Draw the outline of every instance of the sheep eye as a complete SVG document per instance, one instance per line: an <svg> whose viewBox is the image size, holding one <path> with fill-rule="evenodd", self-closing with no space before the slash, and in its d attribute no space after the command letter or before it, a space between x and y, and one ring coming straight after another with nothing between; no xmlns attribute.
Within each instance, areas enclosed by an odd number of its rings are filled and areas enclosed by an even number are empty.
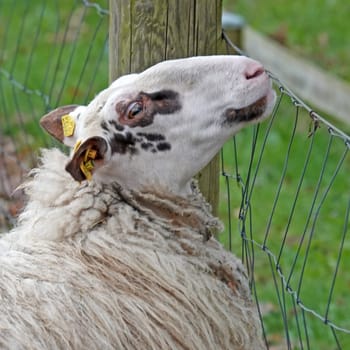
<svg viewBox="0 0 350 350"><path fill-rule="evenodd" d="M127 110L127 117L128 119L132 119L136 117L139 113L143 111L143 107L141 103L139 102L134 102L130 104Z"/></svg>

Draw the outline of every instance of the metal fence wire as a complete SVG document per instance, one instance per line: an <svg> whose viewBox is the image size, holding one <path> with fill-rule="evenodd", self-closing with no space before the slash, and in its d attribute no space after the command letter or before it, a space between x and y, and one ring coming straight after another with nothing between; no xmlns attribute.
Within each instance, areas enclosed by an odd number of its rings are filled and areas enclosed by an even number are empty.
<svg viewBox="0 0 350 350"><path fill-rule="evenodd" d="M253 295L257 303L267 344L270 349L350 349L350 332L349 303L350 274L346 265L350 257L350 242L346 236L349 230L350 184L349 136L312 110L271 73L279 97L272 117L260 125L244 129L225 145L221 153L222 164L220 214L227 228L219 237L225 245L237 254L241 254L248 270ZM0 5L0 127L0 232L11 225L22 204L22 195L12 192L35 162L38 148L52 145L38 126L39 117L59 105L86 102L107 85L108 69L108 18L107 1L45 1L1 0ZM225 35L229 54L237 50Z"/></svg>
<svg viewBox="0 0 350 350"><path fill-rule="evenodd" d="M279 94L277 104L269 121L238 134L222 151L222 187L227 199L227 243L230 249L242 245L242 255L248 269L253 294L257 302L267 344L272 349L350 349L350 320L348 316L349 304L348 292L350 284L348 265L350 254L350 242L346 239L349 228L350 196L350 137L313 110L281 82L273 73L269 73ZM224 33L229 50L242 53ZM242 244L237 239L237 227L240 234Z"/></svg>
<svg viewBox="0 0 350 350"><path fill-rule="evenodd" d="M0 0L0 173L0 232L11 226L23 203L23 197L20 191L14 191L30 168L35 164L39 147L53 145L53 141L44 134L39 126L39 118L59 105L70 104L84 104L108 84L108 13L106 0L99 2L59 0L52 1L42 0L31 1L15 0Z"/></svg>

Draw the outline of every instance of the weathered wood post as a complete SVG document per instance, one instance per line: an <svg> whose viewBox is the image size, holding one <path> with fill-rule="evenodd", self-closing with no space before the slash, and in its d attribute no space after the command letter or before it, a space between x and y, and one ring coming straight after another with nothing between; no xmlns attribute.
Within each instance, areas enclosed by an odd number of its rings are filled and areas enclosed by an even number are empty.
<svg viewBox="0 0 350 350"><path fill-rule="evenodd" d="M243 17L237 14L229 12L224 11L222 17L222 27L225 32L229 38L232 42L234 44L239 48L242 49L242 32L245 25L245 21Z"/></svg>
<svg viewBox="0 0 350 350"><path fill-rule="evenodd" d="M221 46L221 28L222 0L110 0L110 26L109 47L110 81L126 73L141 71L150 66L163 60L192 56L216 54ZM219 193L219 157L216 157L199 175L199 179L201 190L213 207L214 213L217 212Z"/></svg>

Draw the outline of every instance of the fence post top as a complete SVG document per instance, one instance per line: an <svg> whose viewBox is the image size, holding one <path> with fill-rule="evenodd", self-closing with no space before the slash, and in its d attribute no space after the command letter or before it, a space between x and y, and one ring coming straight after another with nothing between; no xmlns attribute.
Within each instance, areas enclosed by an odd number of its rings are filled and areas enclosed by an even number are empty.
<svg viewBox="0 0 350 350"><path fill-rule="evenodd" d="M246 22L243 16L236 14L231 12L223 11L222 16L222 25L223 29L229 30L230 29L242 29L245 25Z"/></svg>

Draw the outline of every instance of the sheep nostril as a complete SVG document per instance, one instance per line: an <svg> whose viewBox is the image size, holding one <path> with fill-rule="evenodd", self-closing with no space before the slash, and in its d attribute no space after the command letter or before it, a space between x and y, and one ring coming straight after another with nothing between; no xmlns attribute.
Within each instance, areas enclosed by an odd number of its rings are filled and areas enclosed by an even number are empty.
<svg viewBox="0 0 350 350"><path fill-rule="evenodd" d="M258 65L254 65L254 66L249 67L245 73L245 76L247 80L253 79L258 77L263 74L264 74L265 70L262 66Z"/></svg>

